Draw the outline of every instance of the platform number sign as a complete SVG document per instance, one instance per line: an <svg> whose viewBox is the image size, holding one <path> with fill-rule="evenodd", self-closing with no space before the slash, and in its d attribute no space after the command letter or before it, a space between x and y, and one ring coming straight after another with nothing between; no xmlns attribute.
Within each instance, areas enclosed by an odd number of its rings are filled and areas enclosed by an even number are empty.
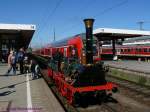
<svg viewBox="0 0 150 112"><path fill-rule="evenodd" d="M33 25L31 25L31 29L35 29L35 26Z"/></svg>

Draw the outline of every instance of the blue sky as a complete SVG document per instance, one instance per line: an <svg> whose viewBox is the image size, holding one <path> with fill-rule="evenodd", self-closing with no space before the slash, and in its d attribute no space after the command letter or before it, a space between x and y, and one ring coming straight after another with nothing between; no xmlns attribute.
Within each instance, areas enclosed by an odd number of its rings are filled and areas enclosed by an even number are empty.
<svg viewBox="0 0 150 112"><path fill-rule="evenodd" d="M31 44L33 46L40 46L45 45L53 41L53 32L55 27L56 39L57 40L59 40L69 36L83 32L85 32L83 21L84 18L94 18L95 20L94 25L94 29L101 27L120 28L135 29L139 29L139 25L136 23L139 21L146 21L143 25L143 29L148 30L150 30L150 0L1 0L0 3L0 23L4 23L25 24L35 24L37 28L37 29L33 37Z"/></svg>

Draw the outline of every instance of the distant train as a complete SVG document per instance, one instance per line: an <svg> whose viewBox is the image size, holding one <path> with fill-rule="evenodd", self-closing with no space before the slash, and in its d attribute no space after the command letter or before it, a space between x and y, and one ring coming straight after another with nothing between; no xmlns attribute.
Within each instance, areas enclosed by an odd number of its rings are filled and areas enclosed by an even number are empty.
<svg viewBox="0 0 150 112"><path fill-rule="evenodd" d="M149 60L150 58L150 46L146 45L123 45L121 46L116 46L116 56L118 56L118 58L122 58L135 59ZM102 58L106 58L107 57L112 56L113 52L112 54L112 47L110 46L105 47L107 46L103 47L100 48L100 53L102 56Z"/></svg>

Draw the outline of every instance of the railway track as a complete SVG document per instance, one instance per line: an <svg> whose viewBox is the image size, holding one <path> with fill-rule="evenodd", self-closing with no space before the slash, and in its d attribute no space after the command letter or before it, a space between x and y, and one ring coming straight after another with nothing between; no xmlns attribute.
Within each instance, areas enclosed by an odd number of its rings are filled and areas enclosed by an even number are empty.
<svg viewBox="0 0 150 112"><path fill-rule="evenodd" d="M144 95L146 97L150 97L150 88L145 86L142 86L132 82L126 80L120 79L112 76L108 76L106 77L107 79L108 80L112 82L114 82L118 84L122 87L125 87L133 91L135 91L139 93Z"/></svg>
<svg viewBox="0 0 150 112"><path fill-rule="evenodd" d="M109 75L109 76L106 77L107 80L113 82L114 82L119 85L119 90L126 93L125 95L134 99L145 104L150 105L150 88L145 86L139 85L135 83L125 80L114 77Z"/></svg>

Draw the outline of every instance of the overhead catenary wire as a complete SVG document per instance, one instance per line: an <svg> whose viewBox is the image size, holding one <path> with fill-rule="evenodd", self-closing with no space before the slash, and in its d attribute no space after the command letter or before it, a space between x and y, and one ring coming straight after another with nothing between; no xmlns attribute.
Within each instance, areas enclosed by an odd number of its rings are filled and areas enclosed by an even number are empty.
<svg viewBox="0 0 150 112"><path fill-rule="evenodd" d="M75 17L73 17L66 19L65 20L61 26L66 26L66 24L68 24L68 22L71 23L76 20L80 20L80 17L79 19L76 15ZM78 7L78 10L82 10L83 11L89 7L91 7L92 3L93 4L97 3L92 1L94 0L88 0L90 1L86 0L86 3L87 1L89 5L90 4L90 6L85 5L87 4L84 5L83 3L82 7ZM55 34L55 41L56 39L56 33ZM55 29L56 32L56 29L57 28L52 28ZM67 21L67 23L65 22Z"/></svg>
<svg viewBox="0 0 150 112"><path fill-rule="evenodd" d="M38 23L42 23L45 17L45 13L42 13L41 16L42 17L39 21ZM45 9L42 10L47 13L47 11L48 13L50 9L49 5L48 7L45 7ZM35 33L33 37L37 37L35 36L38 35L39 31L38 33L39 28L37 28ZM31 38L33 39L30 41L34 41L36 39L37 41L38 38L39 37L35 38ZM41 24L36 25L39 27L41 27ZM31 44L31 43L30 42L30 44Z"/></svg>
<svg viewBox="0 0 150 112"><path fill-rule="evenodd" d="M40 33L41 34L42 30L43 32L44 30L47 26L49 24L47 24L50 18L52 18L54 14L60 5L63 0L59 0L56 5L54 9L53 9L51 13L49 13L49 14L43 23L43 25L39 28L41 29L37 34L38 37ZM104 9L104 10L99 12L92 17L97 17L102 15L108 12L113 10L114 9L119 7L127 3L128 0L124 0L108 8ZM74 29L80 24L81 24L81 22L79 23L79 21L78 22L78 23L71 25L71 27L67 28L64 29L64 27L62 32L61 35L65 33L66 29L68 31L70 31ZM82 21L84 18L82 18L78 17L78 20L79 20ZM84 9L83 6L82 9ZM66 25L67 24L63 25L66 26Z"/></svg>
<svg viewBox="0 0 150 112"><path fill-rule="evenodd" d="M92 17L96 17L100 15L100 16L104 14L113 10L114 9L124 5L128 2L128 0L124 0L110 7L103 10L104 11L99 12L95 15Z"/></svg>
<svg viewBox="0 0 150 112"><path fill-rule="evenodd" d="M124 0L108 8L104 9L104 10L99 12L93 16L92 17L94 18L100 16L101 16L106 13L112 11L114 9L124 5L128 2L128 0ZM80 24L75 24L68 28L69 30L70 32L72 30ZM63 32L62 34L66 33L65 32L63 29L62 33ZM84 18L80 18L81 22ZM66 29L65 29L65 30L69 31Z"/></svg>
<svg viewBox="0 0 150 112"><path fill-rule="evenodd" d="M47 25L48 21L48 19L49 21L51 17L52 18L54 14L62 2L64 0L59 0L56 4L56 6L54 8L49 14L45 20L42 25L39 29L40 29L38 33L35 35L40 38L40 33L42 33L44 29L45 29L48 24Z"/></svg>

